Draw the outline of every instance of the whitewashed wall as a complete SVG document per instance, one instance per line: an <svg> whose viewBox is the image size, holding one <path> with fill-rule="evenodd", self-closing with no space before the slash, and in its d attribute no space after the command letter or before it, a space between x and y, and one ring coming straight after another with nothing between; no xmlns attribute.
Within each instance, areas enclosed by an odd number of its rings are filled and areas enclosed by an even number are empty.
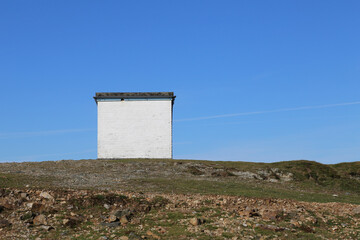
<svg viewBox="0 0 360 240"><path fill-rule="evenodd" d="M171 99L159 100L126 100L124 101L116 100L98 101L98 158L172 158L172 103Z"/></svg>

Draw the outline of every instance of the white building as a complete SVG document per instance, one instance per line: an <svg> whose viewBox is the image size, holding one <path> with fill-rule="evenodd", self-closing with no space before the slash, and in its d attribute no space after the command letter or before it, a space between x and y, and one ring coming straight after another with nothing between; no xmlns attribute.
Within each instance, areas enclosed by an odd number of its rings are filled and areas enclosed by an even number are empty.
<svg viewBox="0 0 360 240"><path fill-rule="evenodd" d="M96 93L95 100L97 104L98 114L98 159L121 158L172 158L172 111L175 97L173 92L107 92L103 93Z"/></svg>

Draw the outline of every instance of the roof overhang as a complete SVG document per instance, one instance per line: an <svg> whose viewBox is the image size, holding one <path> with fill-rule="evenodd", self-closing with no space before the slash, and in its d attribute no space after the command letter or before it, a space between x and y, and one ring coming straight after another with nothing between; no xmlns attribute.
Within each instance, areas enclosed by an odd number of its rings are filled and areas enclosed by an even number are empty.
<svg viewBox="0 0 360 240"><path fill-rule="evenodd" d="M95 101L98 102L98 100L102 99L106 99L110 100L112 99L116 100L118 99L122 100L129 99L135 99L133 100L140 99L155 99L153 100L160 99L170 99L173 103L176 96L174 96L174 92L97 92L94 97Z"/></svg>

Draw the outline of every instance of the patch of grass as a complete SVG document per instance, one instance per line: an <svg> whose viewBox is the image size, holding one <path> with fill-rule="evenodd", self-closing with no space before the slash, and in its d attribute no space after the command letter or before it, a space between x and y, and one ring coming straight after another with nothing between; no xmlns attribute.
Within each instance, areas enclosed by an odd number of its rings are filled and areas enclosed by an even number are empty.
<svg viewBox="0 0 360 240"><path fill-rule="evenodd" d="M23 188L30 183L31 183L32 188L34 186L38 186L49 187L54 180L55 182L55 178L50 176L46 176L38 177L31 176L20 173L0 173L0 188Z"/></svg>
<svg viewBox="0 0 360 240"><path fill-rule="evenodd" d="M150 178L145 179L137 179L132 181L131 185L136 186L143 186L143 190L147 189L152 191L159 192L189 194L193 193L206 194L211 194L228 195L265 198L274 198L293 199L301 201L316 202L345 202L349 203L360 204L360 198L358 194L348 195L341 195L337 197L333 197L331 193L315 193L300 191L296 189L288 189L276 188L276 186L272 188L268 186L256 185L244 182L222 181L194 180L178 179Z"/></svg>
<svg viewBox="0 0 360 240"><path fill-rule="evenodd" d="M235 236L234 234L226 232L222 233L222 236L225 238L231 238Z"/></svg>
<svg viewBox="0 0 360 240"><path fill-rule="evenodd" d="M186 216L182 213L178 212L169 212L168 214L167 212L167 217L168 219L173 221L177 221L181 219L184 219L185 217Z"/></svg>
<svg viewBox="0 0 360 240"><path fill-rule="evenodd" d="M237 196L287 198L305 201L326 202L344 202L360 204L360 162L343 163L328 165L306 160L289 161L269 163L235 162L162 159L114 159L112 160L93 160L101 162L104 167L94 170L99 171L105 171L104 168L109 168L115 164L123 165L129 163L162 163L158 164L167 167L181 164L196 163L196 166L189 166L188 171L194 175L201 175L206 166L217 169L213 177L202 180L179 178L166 177L131 179L126 179L125 184L119 185L109 183L105 187L114 189L119 188L130 191L178 193L193 194L191 193L233 195ZM30 183L32 187L51 189L56 189L60 180L52 176L39 176L25 175L23 171L15 171L10 173L0 173L0 188L23 188ZM230 177L234 171L246 171L256 173L261 169L270 172L273 179L281 179L280 173L292 173L294 180L289 182L270 183L262 180L244 180L235 176ZM118 196L109 196L104 199L92 199L94 205L121 201L126 202L127 200ZM54 161L35 163L26 163L35 168L46 170L54 167ZM94 171L92 164L80 164L77 170L85 172ZM65 161L61 163L65 168L71 168L73 161ZM332 197L335 193L339 197ZM139 203L144 201L139 199ZM277 169L274 173L273 169Z"/></svg>
<svg viewBox="0 0 360 240"><path fill-rule="evenodd" d="M211 210L211 208L207 207L203 207L195 209L196 212L203 213Z"/></svg>

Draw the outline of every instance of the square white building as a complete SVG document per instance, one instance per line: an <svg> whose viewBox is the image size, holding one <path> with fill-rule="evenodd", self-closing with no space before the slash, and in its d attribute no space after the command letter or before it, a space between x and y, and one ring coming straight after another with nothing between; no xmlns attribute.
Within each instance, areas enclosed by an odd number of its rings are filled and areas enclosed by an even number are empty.
<svg viewBox="0 0 360 240"><path fill-rule="evenodd" d="M101 93L96 93L95 100L97 104L98 116L98 159L128 158L172 158L172 111L175 97L173 92L105 92Z"/></svg>

